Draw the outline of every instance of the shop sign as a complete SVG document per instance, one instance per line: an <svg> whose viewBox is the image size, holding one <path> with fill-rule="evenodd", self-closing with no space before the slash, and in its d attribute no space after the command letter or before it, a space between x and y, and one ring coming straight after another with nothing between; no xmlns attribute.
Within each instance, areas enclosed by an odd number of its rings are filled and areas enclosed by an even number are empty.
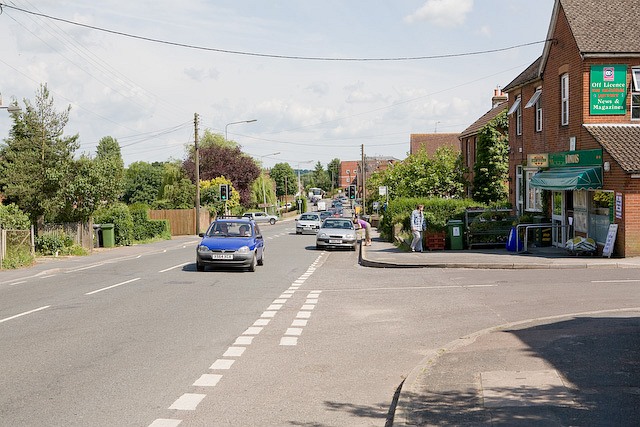
<svg viewBox="0 0 640 427"><path fill-rule="evenodd" d="M550 153L548 154L549 160L549 167L560 167L583 166L598 166L602 165L602 149L595 149L593 150L584 150Z"/></svg>
<svg viewBox="0 0 640 427"><path fill-rule="evenodd" d="M622 193L616 193L615 198L615 218L618 219L622 219L623 205L623 198Z"/></svg>
<svg viewBox="0 0 640 427"><path fill-rule="evenodd" d="M545 168L549 166L549 159L547 153L543 153L541 154L531 154L527 155L527 166L530 167Z"/></svg>
<svg viewBox="0 0 640 427"><path fill-rule="evenodd" d="M627 69L626 65L592 65L590 72L590 115L622 115L626 114L627 78Z"/></svg>

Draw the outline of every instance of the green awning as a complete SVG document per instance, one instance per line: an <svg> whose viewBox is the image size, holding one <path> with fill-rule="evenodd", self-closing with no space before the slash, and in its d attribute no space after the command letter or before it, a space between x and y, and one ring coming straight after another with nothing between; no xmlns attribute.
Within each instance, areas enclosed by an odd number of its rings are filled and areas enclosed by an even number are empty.
<svg viewBox="0 0 640 427"><path fill-rule="evenodd" d="M554 168L536 173L530 180L530 185L537 188L549 190L571 190L594 189L602 188L602 167L566 167L564 168Z"/></svg>

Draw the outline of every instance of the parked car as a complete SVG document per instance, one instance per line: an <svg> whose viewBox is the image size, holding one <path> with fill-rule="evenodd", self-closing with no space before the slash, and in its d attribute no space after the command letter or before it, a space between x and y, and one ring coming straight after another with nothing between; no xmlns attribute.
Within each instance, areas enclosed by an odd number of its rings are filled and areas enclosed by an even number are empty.
<svg viewBox="0 0 640 427"><path fill-rule="evenodd" d="M196 249L196 271L204 271L206 266L215 267L221 266L246 268L250 271L255 271L257 265L263 265L265 242L258 226L254 221L247 218L221 218L212 222L206 232L199 235L203 238Z"/></svg>
<svg viewBox="0 0 640 427"><path fill-rule="evenodd" d="M269 223L272 225L276 223L278 219L278 217L274 215L270 215L264 212L247 212L242 216L253 220L257 223Z"/></svg>
<svg viewBox="0 0 640 427"><path fill-rule="evenodd" d="M311 233L316 234L321 225L322 221L318 212L307 212L300 215L300 217L296 219L296 234Z"/></svg>
<svg viewBox="0 0 640 427"><path fill-rule="evenodd" d="M320 249L329 248L348 248L355 251L357 240L356 231L353 223L350 219L330 217L324 220L321 227L318 231L316 239L316 248Z"/></svg>

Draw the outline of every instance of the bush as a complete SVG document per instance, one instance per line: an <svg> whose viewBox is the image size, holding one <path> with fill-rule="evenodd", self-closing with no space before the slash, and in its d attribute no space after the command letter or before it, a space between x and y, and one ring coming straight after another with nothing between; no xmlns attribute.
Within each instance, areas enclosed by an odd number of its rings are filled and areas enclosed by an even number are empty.
<svg viewBox="0 0 640 427"><path fill-rule="evenodd" d="M428 229L436 231L445 230L447 221L451 219L456 219L463 220L465 211L469 207L478 206L478 203L470 199L418 198L400 198L402 199L391 200L388 205L380 224L380 231L382 236L389 241L393 241L393 224L402 224L402 228L406 231L410 230L410 217L411 213L419 203L425 205L424 214Z"/></svg>
<svg viewBox="0 0 640 427"><path fill-rule="evenodd" d="M109 223L114 223L115 245L129 245L132 243L133 237L132 239L134 224L133 219L130 211L126 204L121 203L118 203L102 208L95 212L93 222L96 224Z"/></svg>
<svg viewBox="0 0 640 427"><path fill-rule="evenodd" d="M84 248L74 243L72 238L66 234L62 233L46 233L35 238L35 247L37 252L42 255L64 256L65 255L87 255L88 253Z"/></svg>
<svg viewBox="0 0 640 427"><path fill-rule="evenodd" d="M7 229L17 229L15 230L30 229L30 223L29 216L21 211L18 206L14 204L4 205L0 204L0 227Z"/></svg>
<svg viewBox="0 0 640 427"><path fill-rule="evenodd" d="M149 206L144 204L134 204L129 207L133 223L132 235L133 241L144 241L158 237L168 239L171 237L169 227L169 222L166 220L149 220Z"/></svg>
<svg viewBox="0 0 640 427"><path fill-rule="evenodd" d="M34 263L35 259L31 254L30 249L22 247L12 247L7 249L6 257L2 261L2 269L13 269L30 266Z"/></svg>

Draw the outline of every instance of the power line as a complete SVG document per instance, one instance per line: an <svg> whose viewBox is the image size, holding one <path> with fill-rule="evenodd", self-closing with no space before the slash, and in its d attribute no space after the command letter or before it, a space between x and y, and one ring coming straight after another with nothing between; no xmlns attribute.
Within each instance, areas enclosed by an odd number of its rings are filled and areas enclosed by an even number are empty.
<svg viewBox="0 0 640 427"><path fill-rule="evenodd" d="M353 58L321 57L314 57L287 55L270 54L232 50L200 46L157 39L122 32L76 22L69 20L0 3L0 15L2 11L2 7L10 8L22 12L94 30L121 36L150 42L185 48L229 54L278 59L303 60L314 61L359 62L388 61L404 61L427 60L474 56L502 52L548 42L549 40L542 40L511 46L481 51L423 56L405 57Z"/></svg>

